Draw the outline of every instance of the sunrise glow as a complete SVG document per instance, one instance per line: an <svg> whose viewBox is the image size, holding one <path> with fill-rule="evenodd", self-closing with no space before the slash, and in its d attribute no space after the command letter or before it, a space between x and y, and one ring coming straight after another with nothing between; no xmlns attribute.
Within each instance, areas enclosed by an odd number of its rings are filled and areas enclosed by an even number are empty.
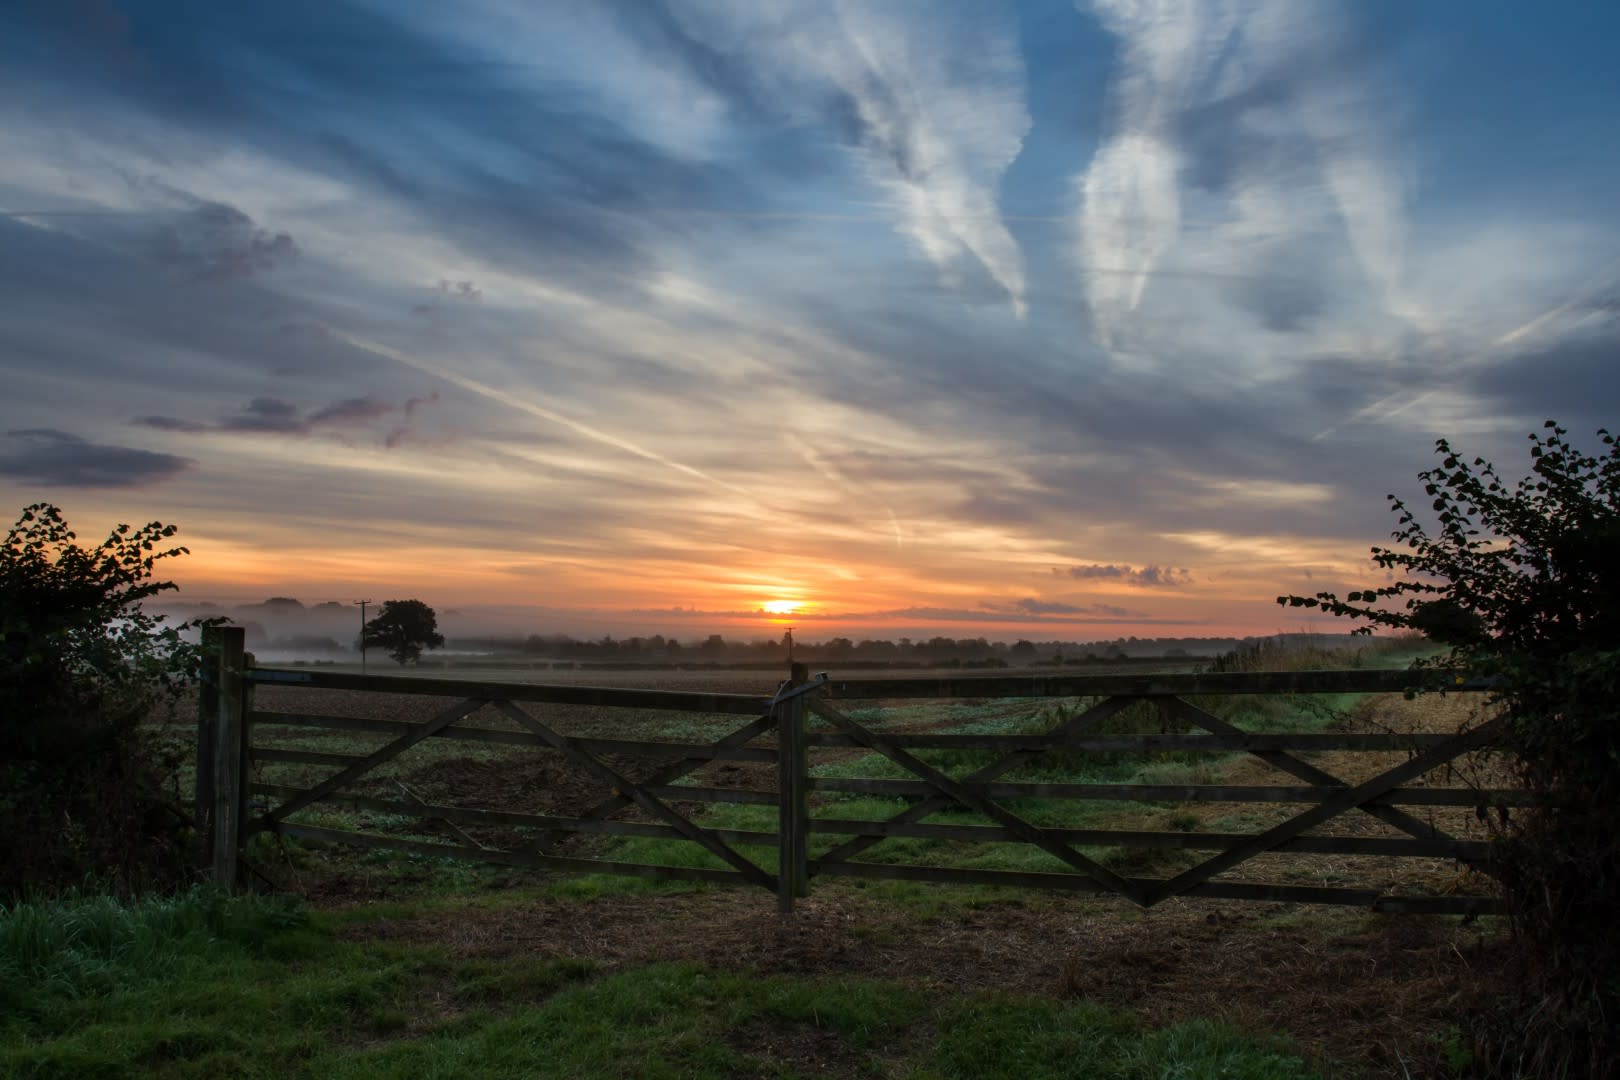
<svg viewBox="0 0 1620 1080"><path fill-rule="evenodd" d="M1389 540L1388 493L1417 501L1437 436L1499 463L1517 460L1527 431L1548 415L1587 435L1620 414L1614 351L1620 220L1612 210L1620 5L1469 5L1467 35L1453 6L1356 3L818 3L640 4L365 4L361 35L343 5L122 4L104 21L69 5L1 5L0 210L0 501L57 503L83 537L154 519L177 525L192 554L163 564L184 600L234 605L283 596L314 604L415 596L443 611L453 634L782 638L931 637L1091 641L1345 628L1274 597L1380 585L1367 548Z"/></svg>

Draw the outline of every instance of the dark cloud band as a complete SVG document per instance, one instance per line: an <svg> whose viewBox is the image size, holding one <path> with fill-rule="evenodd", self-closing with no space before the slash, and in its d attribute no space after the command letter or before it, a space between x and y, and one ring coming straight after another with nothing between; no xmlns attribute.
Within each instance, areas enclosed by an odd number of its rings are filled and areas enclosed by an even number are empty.
<svg viewBox="0 0 1620 1080"><path fill-rule="evenodd" d="M129 447L95 443L78 436L55 429L28 429L8 432L0 442L0 474L27 482L53 487L98 488L138 487L171 479L193 464L187 458Z"/></svg>

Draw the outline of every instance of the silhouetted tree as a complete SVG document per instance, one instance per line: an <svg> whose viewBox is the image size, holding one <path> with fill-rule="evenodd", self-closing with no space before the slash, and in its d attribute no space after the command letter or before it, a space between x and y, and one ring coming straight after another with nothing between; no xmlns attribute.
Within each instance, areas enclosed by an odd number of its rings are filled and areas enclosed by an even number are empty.
<svg viewBox="0 0 1620 1080"><path fill-rule="evenodd" d="M1519 985L1530 993L1509 1012L1480 1028L1482 1063L1493 1075L1604 1076L1620 1054L1620 925L1613 916L1620 910L1620 729L1614 710L1620 683L1620 446L1606 430L1598 433L1606 450L1600 457L1582 453L1567 441L1565 429L1548 420L1545 434L1531 434L1532 474L1510 485L1481 457L1466 463L1443 438L1436 443L1441 465L1419 473L1439 528L1432 535L1400 498L1389 497L1398 519L1395 548L1372 548L1373 563L1400 576L1391 584L1349 593L1278 597L1279 603L1323 610L1378 626L1423 630L1450 652L1425 666L1495 677L1492 702L1509 718L1503 748L1535 803L1513 817L1499 808L1493 857L1504 882L1507 906L1531 976Z"/></svg>
<svg viewBox="0 0 1620 1080"><path fill-rule="evenodd" d="M363 644L367 647L382 647L401 666L418 661L423 648L438 648L444 644L444 637L438 633L435 610L418 599L385 601L380 614L365 624L363 631Z"/></svg>

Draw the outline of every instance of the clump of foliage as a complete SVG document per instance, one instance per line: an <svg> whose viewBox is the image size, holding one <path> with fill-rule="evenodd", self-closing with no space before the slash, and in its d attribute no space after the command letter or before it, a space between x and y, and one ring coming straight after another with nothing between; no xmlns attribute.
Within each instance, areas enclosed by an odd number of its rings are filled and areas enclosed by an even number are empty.
<svg viewBox="0 0 1620 1080"><path fill-rule="evenodd" d="M444 644L444 637L437 632L436 614L433 608L418 599L385 601L379 615L363 626L362 647L382 647L401 666L418 661L423 648L438 648Z"/></svg>
<svg viewBox="0 0 1620 1080"><path fill-rule="evenodd" d="M141 726L153 709L176 698L195 667L196 650L180 637L186 625L164 625L164 617L143 612L141 602L175 585L153 579L155 562L187 552L170 544L176 528L156 522L137 528L119 524L98 547L80 547L57 507L42 503L26 507L0 547L0 896L15 895L25 888L96 879L111 887L131 887L177 873L184 861L179 839L185 816L162 788L178 762L162 758L143 738Z"/></svg>
<svg viewBox="0 0 1620 1080"><path fill-rule="evenodd" d="M1593 456L1570 444L1566 430L1550 420L1542 433L1530 435L1532 474L1510 485L1481 457L1466 462L1444 439L1436 443L1441 465L1419 473L1439 528L1432 534L1402 500L1389 496L1399 519L1396 548L1372 548L1373 562L1399 576L1392 584L1339 596L1279 597L1279 603L1315 608L1377 626L1420 630L1450 651L1414 666L1493 679L1492 704L1507 720L1502 749L1535 804L1513 817L1498 809L1495 862L1528 971L1527 997L1480 1025L1481 1061L1501 1075L1604 1075L1620 1055L1620 808L1620 530L1620 446L1607 430L1598 433L1605 450Z"/></svg>

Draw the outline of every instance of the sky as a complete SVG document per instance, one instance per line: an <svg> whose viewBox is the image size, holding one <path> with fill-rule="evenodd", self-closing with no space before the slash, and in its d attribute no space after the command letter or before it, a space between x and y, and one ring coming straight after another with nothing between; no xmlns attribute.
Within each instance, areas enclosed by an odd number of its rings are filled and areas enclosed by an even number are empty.
<svg viewBox="0 0 1620 1080"><path fill-rule="evenodd" d="M88 540L120 521L175 523L191 554L164 566L188 600L420 598L515 632L768 636L791 623L802 638L914 635L1081 640L1345 629L1275 605L1276 595L1379 584L1366 553L1395 527L1385 496L1416 497L1438 436L1522 476L1529 432L1556 417L1583 443L1620 418L1620 64L1620 4L1499 0L983 0L547 0L282 0L276 4L7 0L0 26L0 503L54 502Z"/></svg>

